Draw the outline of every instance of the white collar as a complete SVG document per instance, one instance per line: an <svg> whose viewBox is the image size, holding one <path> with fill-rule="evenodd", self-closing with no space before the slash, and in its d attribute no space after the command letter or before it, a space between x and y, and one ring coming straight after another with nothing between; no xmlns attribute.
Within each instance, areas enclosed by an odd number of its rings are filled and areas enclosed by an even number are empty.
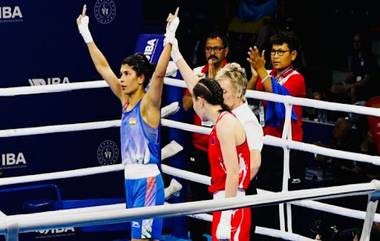
<svg viewBox="0 0 380 241"><path fill-rule="evenodd" d="M236 115L241 114L247 111L245 110L248 108L249 108L247 101L244 102L244 103L232 110L232 112Z"/></svg>

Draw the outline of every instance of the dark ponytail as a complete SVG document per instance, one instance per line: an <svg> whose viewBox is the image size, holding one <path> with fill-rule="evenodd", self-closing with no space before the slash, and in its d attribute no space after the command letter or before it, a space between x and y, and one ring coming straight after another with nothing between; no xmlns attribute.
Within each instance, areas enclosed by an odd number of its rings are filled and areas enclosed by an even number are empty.
<svg viewBox="0 0 380 241"><path fill-rule="evenodd" d="M224 103L223 94L223 90L217 81L206 78L202 78L198 82L193 89L193 93L194 97L203 97L206 101L212 105L220 105L222 108L221 112L222 111L230 111L230 108L226 105Z"/></svg>

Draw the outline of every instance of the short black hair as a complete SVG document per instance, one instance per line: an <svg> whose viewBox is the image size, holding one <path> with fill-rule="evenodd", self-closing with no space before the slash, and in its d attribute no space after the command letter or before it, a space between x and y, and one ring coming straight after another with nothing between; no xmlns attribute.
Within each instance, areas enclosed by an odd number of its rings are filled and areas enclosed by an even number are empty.
<svg viewBox="0 0 380 241"><path fill-rule="evenodd" d="M294 50L298 51L299 49L299 41L294 32L282 30L276 33L270 37L270 42L273 46L273 44L278 45L287 44L290 50Z"/></svg>
<svg viewBox="0 0 380 241"><path fill-rule="evenodd" d="M148 85L154 71L155 67L154 65L150 63L146 56L142 53L136 53L127 57L122 61L121 65L125 65L126 64L130 66L134 71L136 71L137 76L141 76L142 74L146 77L145 78L143 85L144 89Z"/></svg>
<svg viewBox="0 0 380 241"><path fill-rule="evenodd" d="M208 39L213 39L220 38L222 41L225 48L229 47L229 43L227 37L223 33L219 32L215 32L217 31L213 32L212 32L206 36L205 41L205 45Z"/></svg>

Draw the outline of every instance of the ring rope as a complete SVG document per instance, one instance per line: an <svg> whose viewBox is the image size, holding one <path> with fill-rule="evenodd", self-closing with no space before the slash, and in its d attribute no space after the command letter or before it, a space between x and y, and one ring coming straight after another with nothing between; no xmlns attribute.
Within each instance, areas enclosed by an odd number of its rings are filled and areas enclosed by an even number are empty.
<svg viewBox="0 0 380 241"><path fill-rule="evenodd" d="M0 88L0 96L18 96L22 95L41 94L48 93L63 92L75 90L91 89L96 88L103 88L108 87L107 83L103 80L95 80L93 81L89 81L69 83L64 83L57 85L48 85L32 86L12 87L4 88Z"/></svg>
<svg viewBox="0 0 380 241"><path fill-rule="evenodd" d="M96 167L86 168L68 171L56 172L40 174L18 177L0 178L0 186L7 185L41 181L77 177L111 172L118 171L122 171L125 167L121 164L115 164L113 165ZM365 216L365 212L341 207L309 200L302 201L297 201L290 203L295 205L331 213L363 220ZM210 185L211 181L211 178L207 176L172 167L164 164L161 164L162 170L165 174L206 185ZM260 189L258 189L259 195L271 193L273 192ZM380 223L380 214L375 214L375 220ZM107 207L107 205L102 205L101 207ZM82 170L85 173L81 173ZM76 212L80 209L76 209Z"/></svg>
<svg viewBox="0 0 380 241"><path fill-rule="evenodd" d="M163 206L154 206L143 208L136 208L120 210L110 210L106 212L101 211L79 214L64 214L60 215L62 211L55 211L50 214L42 214L38 213L8 216L3 220L6 222L17 222L19 225L19 232L29 232L44 229L63 227L76 226L81 227L91 225L108 224L129 221L135 217L144 218L149 218L157 216L164 217L175 216L229 209L233 209L241 207L251 206L272 205L280 203L306 199L324 199L334 197L368 194L376 191L380 191L380 181L373 181L369 183L345 185L338 187L317 188L305 190L300 190L285 192L273 193L265 195L251 195L243 197L236 197L217 200L211 200L183 203L174 204ZM6 225L0 223L0 234L6 232Z"/></svg>
<svg viewBox="0 0 380 241"><path fill-rule="evenodd" d="M376 156L332 149L311 144L294 141L290 140L286 140L276 137L266 135L263 139L264 143L265 144L273 146L284 147L295 149L306 152L313 153L350 160L369 163L380 166L380 156ZM8 137L32 135L63 132L88 130L115 127L120 127L120 120L113 120L109 121L104 121L80 123L75 124L53 125L47 126L12 129L0 130L0 137ZM164 126L204 134L208 134L211 130L210 128L197 126L195 125L184 123L167 119L162 119L160 123Z"/></svg>
<svg viewBox="0 0 380 241"><path fill-rule="evenodd" d="M303 236L296 234L291 233L269 228L257 226L255 232L258 234L269 236L291 240L300 241L312 241L313 239L303 237ZM98 206L94 207L80 208L75 208L67 210L62 210L62 214L75 213L77 214L85 212L107 211L110 210L121 210L125 209L125 203L119 203L121 204L103 205ZM212 215L203 213L205 214L192 214L186 216L210 222L212 221ZM47 211L49 212L45 212L41 213L41 217L43 215L50 215L50 214L55 211Z"/></svg>
<svg viewBox="0 0 380 241"><path fill-rule="evenodd" d="M250 98L266 100L275 102L279 102L308 107L327 110L336 111L349 112L359 114L374 116L380 117L380 109L378 108L361 106L331 102L311 99L307 98L295 97L288 95L285 96L266 92L254 90L246 90L246 97ZM181 80L166 77L164 80L164 83L169 85L178 87L187 88L186 84Z"/></svg>
<svg viewBox="0 0 380 241"><path fill-rule="evenodd" d="M11 177L0 178L0 187L3 186L8 185L25 183L32 182L52 180L68 178L85 176L98 174L112 172L116 171L120 171L124 169L124 164L115 164L111 165L94 167L84 168L73 170L53 172L40 174L28 175L23 176Z"/></svg>
<svg viewBox="0 0 380 241"><path fill-rule="evenodd" d="M0 130L0 138L5 137L10 137L31 135L46 134L65 132L74 131L78 131L100 129L116 127L120 127L121 120L119 118L118 120L100 121L82 123L68 124L55 125L34 127L20 128L12 129ZM179 110L179 106L178 102L173 102L168 105L161 108L161 119Z"/></svg>
<svg viewBox="0 0 380 241"><path fill-rule="evenodd" d="M94 167L83 168L72 170L47 173L28 175L13 177L0 178L0 188L1 186L33 182L60 179L85 176L124 170L125 166L121 163L122 164L117 164L109 165ZM176 141L172 141L161 149L161 161L176 154L183 149L180 145ZM173 172L169 167L169 171Z"/></svg>
<svg viewBox="0 0 380 241"><path fill-rule="evenodd" d="M345 104L331 102L290 96L283 96L275 94L253 90L247 90L246 96L250 98L260 99L278 102L288 103L302 106L335 111L349 112L359 114L374 116L380 117L380 109L378 108L360 106ZM109 87L104 80L96 80L94 81L89 81L70 83L65 83L57 85L34 86L20 87L0 88L0 96L13 96L35 94L58 92L62 92L66 91ZM177 87L186 88L184 81L173 78L165 77L164 82L166 84Z"/></svg>
<svg viewBox="0 0 380 241"><path fill-rule="evenodd" d="M5 137L9 137L24 136L44 134L58 133L75 131L79 131L99 129L116 127L120 127L120 120L113 120L109 121L102 121L68 124L52 125L46 126L28 127L24 128L20 128L0 130L0 138Z"/></svg>
<svg viewBox="0 0 380 241"><path fill-rule="evenodd" d="M255 92L258 92L257 95L260 99L264 99L279 102L283 101L288 113L291 109L293 104L297 104L303 106L308 106L322 109L326 109L337 108L335 110L369 115L380 116L380 110L376 108L364 107L358 106L354 106L342 104L332 103L307 99L288 96L279 96L274 94L255 91L247 91L251 92L246 95L249 97L249 94L254 94L253 98L255 98ZM373 209L377 207L377 200L375 203L371 200L368 204L367 211L363 228L364 231L370 228L372 224L374 217L375 213ZM284 130L290 129L288 131L284 132L283 137L277 145L284 147L285 154L292 146L297 148L297 143L292 142L288 140L291 139L290 128L284 128ZM48 92L54 90L48 86L50 88L40 89L35 89L35 93L42 90ZM84 89L87 87L83 83L74 83L79 84L76 88L80 89ZM25 94L30 87L22 87L17 89L18 91L22 90ZM290 115L286 115L286 119L285 124L287 123L286 127L289 125L290 121L288 121ZM65 91L70 89L69 83L64 90L60 87L59 91ZM12 96L12 93L9 93L10 88L6 88L7 92L6 96ZM170 79L166 77L165 82L169 79L169 81L175 80L178 84L179 81L175 79L170 80ZM286 186L284 190L283 188L283 193L288 193ZM100 82L101 87L106 87L107 85L105 83L101 84ZM365 239L366 234L361 237L361 241ZM0 97L3 92L4 89L0 89ZM180 82L185 88L183 81ZM285 167L284 173L287 171L286 167ZM284 161L287 162L286 158ZM290 232L292 232L290 227ZM274 98L273 100L270 98ZM264 143L266 142L264 139ZM302 144L301 149L302 151Z"/></svg>

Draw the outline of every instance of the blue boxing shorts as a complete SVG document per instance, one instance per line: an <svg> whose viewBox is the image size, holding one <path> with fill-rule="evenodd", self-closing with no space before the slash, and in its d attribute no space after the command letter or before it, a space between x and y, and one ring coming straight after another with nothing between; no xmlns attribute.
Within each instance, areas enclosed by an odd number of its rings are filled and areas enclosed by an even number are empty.
<svg viewBox="0 0 380 241"><path fill-rule="evenodd" d="M130 178L126 175L125 179L125 183L126 197L127 208L146 207L160 205L164 205L164 185L162 176L159 172L157 175L153 176L138 178L136 177ZM163 219L161 218L152 218L148 219L139 219L131 221L131 237L134 239L154 239L159 240L161 239Z"/></svg>

